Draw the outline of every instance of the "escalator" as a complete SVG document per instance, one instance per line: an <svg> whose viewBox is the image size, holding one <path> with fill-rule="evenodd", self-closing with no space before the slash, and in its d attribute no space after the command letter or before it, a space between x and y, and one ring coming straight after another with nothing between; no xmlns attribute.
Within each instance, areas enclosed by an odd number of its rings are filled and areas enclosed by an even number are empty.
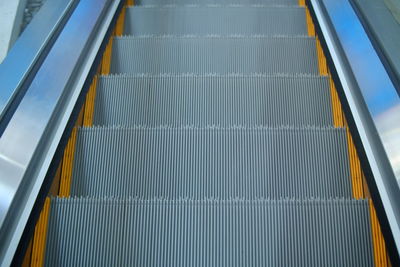
<svg viewBox="0 0 400 267"><path fill-rule="evenodd" d="M299 0L228 0L220 1L140 0L133 6L125 5L85 100L82 122L73 129L64 153L57 196L47 198L35 229L30 266L384 266L390 265L380 228L357 153L322 46L307 7Z"/></svg>

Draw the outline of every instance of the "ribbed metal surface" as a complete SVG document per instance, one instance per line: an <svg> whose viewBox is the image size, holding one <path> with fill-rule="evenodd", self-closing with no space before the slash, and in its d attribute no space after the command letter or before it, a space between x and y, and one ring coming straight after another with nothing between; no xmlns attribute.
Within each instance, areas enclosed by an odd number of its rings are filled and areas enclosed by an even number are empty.
<svg viewBox="0 0 400 267"><path fill-rule="evenodd" d="M300 7L259 7L240 6L236 7L135 7L127 9L125 27L125 35L163 35L167 34L176 35L185 35L189 34L200 35L230 35L234 34L253 35L261 34L266 35L275 35L279 34L290 35L307 35L307 29L305 13L305 9Z"/></svg>
<svg viewBox="0 0 400 267"><path fill-rule="evenodd" d="M298 6L299 3L298 0L135 0L135 5L193 5L287 5Z"/></svg>
<svg viewBox="0 0 400 267"><path fill-rule="evenodd" d="M170 73L217 73L221 74L232 73L302 73L319 74L315 39L307 37L211 37L207 38L191 37L122 37L114 39L111 69L111 73L147 73L151 74Z"/></svg>
<svg viewBox="0 0 400 267"><path fill-rule="evenodd" d="M227 76L209 75L205 76L185 75L161 75L156 76L142 75L137 76L127 75L102 76L98 81L94 118L94 125L138 125L155 126L166 125L171 126L194 125L198 127L211 125L226 126L262 126L301 125L329 126L333 124L331 101L328 78L317 76L269 76L261 75L245 76L241 75Z"/></svg>
<svg viewBox="0 0 400 267"><path fill-rule="evenodd" d="M53 199L51 206L45 266L230 266L350 266L373 267L368 202L363 200L312 200L306 201L284 200L264 200L252 201L230 200L220 202L213 200L196 201L186 200L167 201L156 200L68 199Z"/></svg>
<svg viewBox="0 0 400 267"><path fill-rule="evenodd" d="M351 192L345 130L332 128L313 128L245 129L191 128L183 129L159 128L155 129L143 128L119 128L96 127L80 129L77 139L71 195L82 196L116 196L120 197L135 196L147 198L162 197L171 199L185 197L200 199L207 197L226 199L237 197L243 197L247 199L287 197L331 197L338 196L351 197Z"/></svg>
<svg viewBox="0 0 400 267"><path fill-rule="evenodd" d="M125 34L136 35L114 38L110 76L101 76L97 84L94 120L95 127L78 129L72 173L71 198L52 198L45 256L46 266L321 266L373 266L373 252L369 216L369 203L365 200L352 200L346 129L333 128L329 80L319 75L315 38L307 37L305 10L297 6L299 0L135 0L136 7L127 9Z"/></svg>

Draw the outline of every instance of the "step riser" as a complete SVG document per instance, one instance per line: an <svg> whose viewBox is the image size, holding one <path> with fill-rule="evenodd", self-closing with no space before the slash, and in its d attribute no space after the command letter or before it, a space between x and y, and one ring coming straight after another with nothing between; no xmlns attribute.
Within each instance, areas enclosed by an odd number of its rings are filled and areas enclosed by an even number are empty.
<svg viewBox="0 0 400 267"><path fill-rule="evenodd" d="M307 35L307 29L305 13L305 9L296 7L286 8L275 8L245 7L210 7L212 8L200 7L146 8L135 7L127 9L124 33L126 35L186 35L190 34L197 35L230 35L234 34L253 35Z"/></svg>
<svg viewBox="0 0 400 267"><path fill-rule="evenodd" d="M240 197L248 199L290 197L333 197L338 196L351 197L351 190L345 130L341 129L287 130L241 130L193 129L189 130L171 129L126 129L104 128L84 128L79 131L77 141L71 194L79 196L114 196L118 197L137 196L146 198L163 197L171 199L185 197L200 199L207 197L226 199Z"/></svg>
<svg viewBox="0 0 400 267"><path fill-rule="evenodd" d="M333 126L332 111L328 78L323 77L315 78L301 77L192 77L188 76L156 77L143 77L112 76L108 77L101 77L98 82L94 116L94 125L139 125L154 126L167 125L171 126L194 125L198 127L217 125L225 127L234 126L271 126L296 125Z"/></svg>
<svg viewBox="0 0 400 267"><path fill-rule="evenodd" d="M319 74L315 39L302 37L290 38L265 38L261 37L257 38L142 38L124 37L115 39L113 43L113 51L111 67L111 73L146 73L150 74L171 73L188 73L201 74L216 73L220 74L239 73L251 74L256 73L292 73Z"/></svg>
<svg viewBox="0 0 400 267"><path fill-rule="evenodd" d="M210 201L194 202L188 201L174 202L130 200L126 201L108 200L57 199L52 202L49 225L46 256L46 266L85 266L89 263L93 266L308 266L373 266L368 207L368 201L341 200L333 201L316 200L312 201L260 201L256 202L226 201L221 203Z"/></svg>

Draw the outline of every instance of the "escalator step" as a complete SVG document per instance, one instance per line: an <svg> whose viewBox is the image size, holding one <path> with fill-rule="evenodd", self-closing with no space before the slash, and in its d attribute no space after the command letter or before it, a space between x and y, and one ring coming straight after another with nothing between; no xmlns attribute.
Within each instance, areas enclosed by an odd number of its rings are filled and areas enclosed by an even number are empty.
<svg viewBox="0 0 400 267"><path fill-rule="evenodd" d="M333 125L333 120L328 78L317 76L269 76L261 75L245 76L241 75L229 76L223 76L209 75L205 76L183 75L142 76L122 75L101 76L98 81L94 117L94 125L138 125L155 126L166 125L170 126L193 125L200 127L212 125L225 126L267 126L298 125L329 126Z"/></svg>
<svg viewBox="0 0 400 267"><path fill-rule="evenodd" d="M167 34L176 35L186 35L190 34L199 35L229 35L234 34L255 35L259 34L270 35L307 35L307 27L306 22L305 9L301 7L258 7L243 6L239 7L135 7L127 9L124 33L127 35L163 35Z"/></svg>
<svg viewBox="0 0 400 267"><path fill-rule="evenodd" d="M241 197L248 199L290 197L352 197L345 130L340 128L255 128L251 129L237 128L222 128L146 128L94 127L82 128L78 132L71 190L71 196L95 196L124 197L135 196L147 198L162 197L170 199L185 197L200 199L207 197L222 199Z"/></svg>
<svg viewBox="0 0 400 267"><path fill-rule="evenodd" d="M145 5L283 5L298 6L299 2L298 0L135 0L135 5L140 5L138 6Z"/></svg>
<svg viewBox="0 0 400 267"><path fill-rule="evenodd" d="M111 73L146 73L150 74L171 73L193 73L197 74L212 73L226 74L231 73L273 73L288 73L319 74L315 38L303 37L289 37L285 36L273 37L237 37L230 37L127 37L115 38L113 44L113 52L111 66Z"/></svg>
<svg viewBox="0 0 400 267"><path fill-rule="evenodd" d="M198 201L188 200L177 200L173 201L125 199L126 200L73 198L69 199L56 199L51 204L45 260L45 266L231 266L363 266L373 266L368 204L367 200L260 200L254 201L232 200L223 201L209 200Z"/></svg>

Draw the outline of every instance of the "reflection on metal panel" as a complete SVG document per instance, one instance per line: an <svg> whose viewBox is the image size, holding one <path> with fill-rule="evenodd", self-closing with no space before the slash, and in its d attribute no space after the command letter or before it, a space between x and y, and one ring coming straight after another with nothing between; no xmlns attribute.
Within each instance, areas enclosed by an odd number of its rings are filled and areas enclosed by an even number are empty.
<svg viewBox="0 0 400 267"><path fill-rule="evenodd" d="M391 162L392 166L394 166L394 172L400 187L400 125L398 124L400 120L400 105L399 105L387 110L378 116L377 115L376 121L377 127L381 132L381 137L385 146L388 156ZM397 127L395 126L397 122Z"/></svg>
<svg viewBox="0 0 400 267"><path fill-rule="evenodd" d="M21 33L24 31L27 26L32 20L33 18L38 12L46 1L47 0L28 0L26 7L24 11L24 15L23 20L21 27Z"/></svg>
<svg viewBox="0 0 400 267"><path fill-rule="evenodd" d="M13 45L18 37L20 33L20 26L22 21L24 10L26 4L26 0L2 0L0 3L0 64L6 56L9 50Z"/></svg>
<svg viewBox="0 0 400 267"><path fill-rule="evenodd" d="M400 1L396 0L384 0L385 3L387 7L391 12L399 24L400 24Z"/></svg>
<svg viewBox="0 0 400 267"><path fill-rule="evenodd" d="M351 0L355 8L364 25L368 28L368 33L376 48L386 68L389 72L391 78L397 88L399 95L400 93L400 25L394 16L396 8L394 4L391 11L385 4L384 0ZM397 8L400 12L400 1L398 1Z"/></svg>
<svg viewBox="0 0 400 267"><path fill-rule="evenodd" d="M121 1L99 0L95 1L87 0L81 0L42 64L21 102L18 106L0 139L0 189L1 193L0 216L0 265L9 265L13 256L20 237L27 221L50 164L70 116L82 89L84 83L101 44Z"/></svg>
<svg viewBox="0 0 400 267"><path fill-rule="evenodd" d="M354 19L349 19L349 17L355 16L354 12L350 6L348 9L343 9L342 1L325 0L328 12L330 13L332 21L337 31L339 40L342 44L349 63L352 69L359 88L377 129L380 138L386 150L391 149L390 146L395 141L389 140L389 136L395 137L392 135L386 132L393 133L400 131L400 113L395 111L400 110L400 98L383 65L368 38L359 21ZM399 173L400 165L396 159L400 155L396 155L395 158L388 157L395 173Z"/></svg>
<svg viewBox="0 0 400 267"><path fill-rule="evenodd" d="M37 16L28 27L26 31L21 35L4 60L0 65L0 79L2 83L0 93L0 119L3 119L9 107L32 71L39 62L45 50L49 50L52 44L51 40L64 19L67 18L75 5L76 0L51 0L41 10Z"/></svg>

